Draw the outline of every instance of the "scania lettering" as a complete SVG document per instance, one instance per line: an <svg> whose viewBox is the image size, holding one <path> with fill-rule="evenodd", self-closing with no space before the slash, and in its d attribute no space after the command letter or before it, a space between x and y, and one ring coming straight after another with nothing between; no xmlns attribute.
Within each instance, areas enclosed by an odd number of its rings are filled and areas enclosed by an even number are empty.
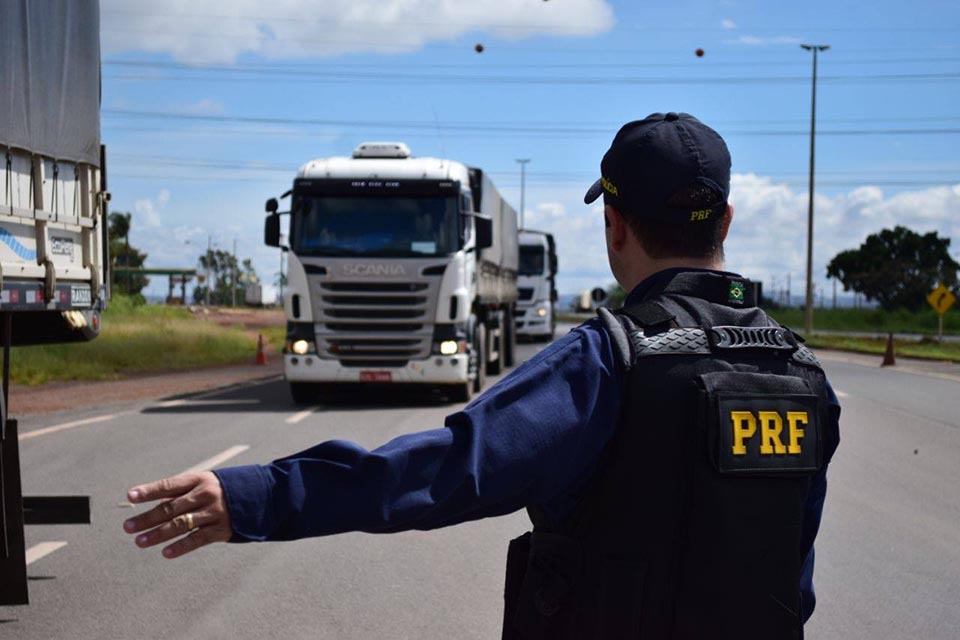
<svg viewBox="0 0 960 640"><path fill-rule="evenodd" d="M460 402L483 389L486 374L494 375L513 362L515 340L514 309L517 298L518 241L516 212L504 201L485 172L451 160L413 157L404 143L380 142L359 144L352 156L312 160L300 169L292 187L283 197L290 197L288 233L288 270L283 302L288 325L283 367L295 403L310 403L331 383L414 383L439 386ZM279 202L269 199L264 241L270 246L281 246Z"/></svg>
<svg viewBox="0 0 960 640"><path fill-rule="evenodd" d="M557 259L554 237L549 233L524 229L520 231L518 298L515 314L515 319L518 336L551 341L555 332L557 295L556 287Z"/></svg>

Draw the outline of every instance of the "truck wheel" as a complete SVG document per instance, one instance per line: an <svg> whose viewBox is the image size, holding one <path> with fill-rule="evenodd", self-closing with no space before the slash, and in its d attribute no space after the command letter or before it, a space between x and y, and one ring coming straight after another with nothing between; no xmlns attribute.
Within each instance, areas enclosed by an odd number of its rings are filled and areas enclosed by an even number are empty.
<svg viewBox="0 0 960 640"><path fill-rule="evenodd" d="M312 404L317 401L320 389L320 385L312 383L290 382L289 386L292 399L295 404Z"/></svg>
<svg viewBox="0 0 960 640"><path fill-rule="evenodd" d="M502 337L503 346L502 351L503 365L508 368L513 367L516 363L516 349L517 337L513 306L510 306L505 312L505 322L503 328L501 329L503 338Z"/></svg>
<svg viewBox="0 0 960 640"><path fill-rule="evenodd" d="M486 337L486 330L482 323L478 322L475 327L473 345L476 363L475 377L473 383L473 389L475 393L480 393L485 385L486 379L487 358Z"/></svg>
<svg viewBox="0 0 960 640"><path fill-rule="evenodd" d="M502 317L502 312L498 312L499 320L498 324L499 328L495 334L493 330L487 330L487 367L486 371L487 375L494 376L499 375L502 369L504 352L503 346L504 342L504 325ZM496 353L496 360L491 357L494 352Z"/></svg>

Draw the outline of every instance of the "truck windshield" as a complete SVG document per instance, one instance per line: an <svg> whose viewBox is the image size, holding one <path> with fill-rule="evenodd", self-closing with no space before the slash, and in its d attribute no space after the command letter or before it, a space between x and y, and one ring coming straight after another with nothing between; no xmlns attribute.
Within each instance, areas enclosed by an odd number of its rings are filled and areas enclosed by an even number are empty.
<svg viewBox="0 0 960 640"><path fill-rule="evenodd" d="M545 265L544 254L544 248L541 246L530 245L526 246L521 245L519 255L519 274L529 276L543 274Z"/></svg>
<svg viewBox="0 0 960 640"><path fill-rule="evenodd" d="M453 197L300 196L295 198L293 209L293 251L299 255L326 256L374 256L409 257L446 255L459 250L458 201Z"/></svg>

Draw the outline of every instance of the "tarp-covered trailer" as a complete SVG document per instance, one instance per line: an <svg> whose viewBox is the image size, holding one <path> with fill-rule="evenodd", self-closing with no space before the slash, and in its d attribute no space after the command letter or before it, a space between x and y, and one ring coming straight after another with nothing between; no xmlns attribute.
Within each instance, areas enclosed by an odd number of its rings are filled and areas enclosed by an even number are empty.
<svg viewBox="0 0 960 640"><path fill-rule="evenodd" d="M0 0L0 241L0 345L3 351L3 390L0 401L0 605L28 603L23 525L89 522L89 500L81 497L23 498L21 494L16 421L7 418L10 345L84 341L96 337L100 329L100 313L109 297L106 163L100 135L100 73L99 4L94 0L59 2L29 2L22 0Z"/></svg>

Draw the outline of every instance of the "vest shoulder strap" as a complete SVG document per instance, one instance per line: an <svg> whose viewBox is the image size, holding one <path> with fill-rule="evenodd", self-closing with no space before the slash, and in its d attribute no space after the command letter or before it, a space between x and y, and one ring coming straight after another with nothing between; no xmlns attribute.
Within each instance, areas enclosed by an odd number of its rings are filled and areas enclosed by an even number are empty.
<svg viewBox="0 0 960 640"><path fill-rule="evenodd" d="M659 303L651 301L645 301L638 304L613 311L604 307L598 308L598 314L602 324L610 338L618 365L624 370L628 370L634 362L637 354L634 342L637 335L654 334L677 326L674 316Z"/></svg>
<svg viewBox="0 0 960 640"><path fill-rule="evenodd" d="M627 311L615 313L603 307L598 310L601 321L611 340L617 362L625 370L629 370L639 358L663 355L704 355L739 352L789 352L792 360L799 364L821 369L821 364L812 351L801 342L791 330L780 326L764 327L717 326L708 329L672 327L658 333L647 334L650 329L655 330L673 322L674 316L657 303L646 302ZM647 321L640 323L640 317Z"/></svg>

